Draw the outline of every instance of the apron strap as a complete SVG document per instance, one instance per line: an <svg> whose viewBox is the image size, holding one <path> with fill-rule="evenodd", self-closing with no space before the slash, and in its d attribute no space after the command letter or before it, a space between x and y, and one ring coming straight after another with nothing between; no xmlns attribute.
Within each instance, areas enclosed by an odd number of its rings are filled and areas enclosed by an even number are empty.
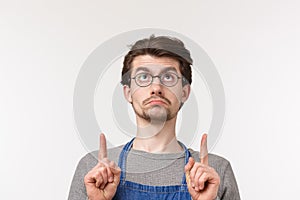
<svg viewBox="0 0 300 200"><path fill-rule="evenodd" d="M121 169L121 171L120 182L124 182L125 178L126 170L126 162L128 154L132 146L133 142L135 138L134 138L124 146L119 156L119 159L118 164Z"/></svg>
<svg viewBox="0 0 300 200"><path fill-rule="evenodd" d="M191 158L191 153L190 152L187 148L182 142L178 141L180 145L184 148L185 156L185 166L188 162L190 156ZM182 179L182 183L180 184L184 185L187 185L186 181L185 172Z"/></svg>

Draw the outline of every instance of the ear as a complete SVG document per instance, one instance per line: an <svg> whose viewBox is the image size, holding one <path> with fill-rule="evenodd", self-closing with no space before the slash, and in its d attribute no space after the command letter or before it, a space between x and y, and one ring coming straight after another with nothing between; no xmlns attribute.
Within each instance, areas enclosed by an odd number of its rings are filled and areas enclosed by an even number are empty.
<svg viewBox="0 0 300 200"><path fill-rule="evenodd" d="M182 90L182 94L181 101L182 103L186 102L189 97L190 93L190 88L191 90L190 85L191 84L185 84L187 85L183 86Z"/></svg>
<svg viewBox="0 0 300 200"><path fill-rule="evenodd" d="M131 89L128 85L124 85L123 88L123 92L124 96L129 103L132 103L131 90Z"/></svg>

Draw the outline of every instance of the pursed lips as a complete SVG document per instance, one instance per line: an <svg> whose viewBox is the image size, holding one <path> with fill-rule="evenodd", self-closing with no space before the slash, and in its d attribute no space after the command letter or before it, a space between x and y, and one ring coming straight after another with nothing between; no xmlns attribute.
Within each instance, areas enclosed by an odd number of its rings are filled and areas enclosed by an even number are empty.
<svg viewBox="0 0 300 200"><path fill-rule="evenodd" d="M146 105L151 104L163 104L167 105L168 104L164 101L160 99L153 99L149 101L146 103Z"/></svg>

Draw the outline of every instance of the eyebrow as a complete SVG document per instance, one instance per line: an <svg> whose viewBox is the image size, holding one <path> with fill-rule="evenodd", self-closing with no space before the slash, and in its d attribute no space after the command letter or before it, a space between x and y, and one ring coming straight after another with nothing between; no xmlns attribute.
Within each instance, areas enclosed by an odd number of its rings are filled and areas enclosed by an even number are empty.
<svg viewBox="0 0 300 200"><path fill-rule="evenodd" d="M169 66L171 67L167 67L163 69L160 73L163 73L169 71L173 71L177 73L178 73L175 67ZM150 72L149 68L147 67L140 67L135 71L135 75L136 74L140 71Z"/></svg>

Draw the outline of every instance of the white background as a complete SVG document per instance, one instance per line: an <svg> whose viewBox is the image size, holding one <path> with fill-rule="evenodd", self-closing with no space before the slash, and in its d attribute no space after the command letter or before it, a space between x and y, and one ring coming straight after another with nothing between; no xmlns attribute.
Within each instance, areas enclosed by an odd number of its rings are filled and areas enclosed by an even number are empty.
<svg viewBox="0 0 300 200"><path fill-rule="evenodd" d="M185 1L164 0L140 1L97 1L93 0L83 1L71 0L20 1L0 1L0 146L0 199L66 199L74 171L78 161L86 152L77 135L73 118L73 95L74 85L81 66L90 53L99 45L114 35L135 29L148 27L168 29L181 33L197 42L208 54L216 65L224 84L226 97L226 120L221 138L214 151L231 161L238 183L242 199L248 200L257 199L297 199L300 163L297 154L300 145L299 127L300 96L299 91L300 79L299 66L300 38L299 1L284 0L229 0Z"/></svg>

